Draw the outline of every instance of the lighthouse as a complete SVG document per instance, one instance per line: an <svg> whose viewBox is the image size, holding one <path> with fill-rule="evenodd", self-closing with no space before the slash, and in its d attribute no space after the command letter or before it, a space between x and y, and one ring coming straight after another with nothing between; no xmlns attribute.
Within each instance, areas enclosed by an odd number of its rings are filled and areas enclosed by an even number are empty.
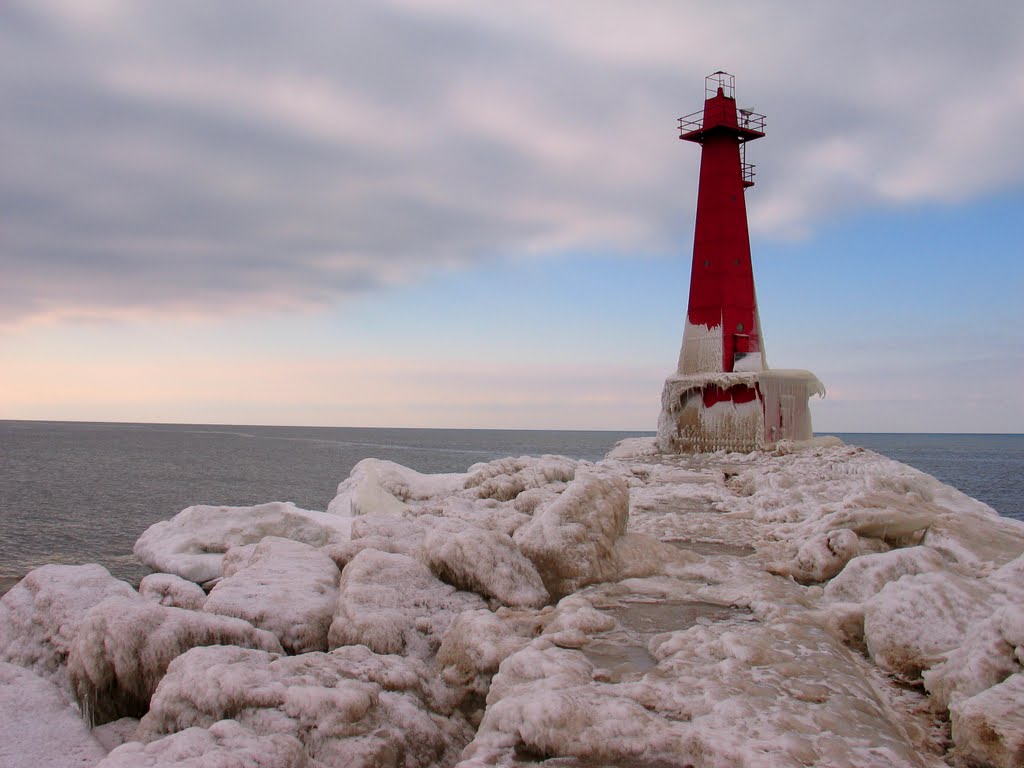
<svg viewBox="0 0 1024 768"><path fill-rule="evenodd" d="M706 77L704 109L679 119L679 139L701 145L701 156L692 265L686 318L676 371L665 382L658 428L658 447L667 452L749 451L769 447L781 440L806 440L812 437L808 398L825 393L821 382L809 371L768 369L756 297L747 222L745 192L754 185L755 167L746 162L746 143L763 137L766 117L749 109L737 109L734 76L720 71Z"/></svg>

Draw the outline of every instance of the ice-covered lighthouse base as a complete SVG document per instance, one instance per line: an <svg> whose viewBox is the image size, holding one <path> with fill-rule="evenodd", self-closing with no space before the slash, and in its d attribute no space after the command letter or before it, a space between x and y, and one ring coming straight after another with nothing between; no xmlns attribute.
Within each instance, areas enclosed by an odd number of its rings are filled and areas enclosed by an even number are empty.
<svg viewBox="0 0 1024 768"><path fill-rule="evenodd" d="M687 375L675 373L666 380L662 395L662 408L658 423L657 445L661 451L669 453L703 453L721 450L747 452L773 446L782 440L805 441L813 436L808 400L813 395L823 396L826 390L818 378L808 371L779 369L741 372L716 372Z"/></svg>

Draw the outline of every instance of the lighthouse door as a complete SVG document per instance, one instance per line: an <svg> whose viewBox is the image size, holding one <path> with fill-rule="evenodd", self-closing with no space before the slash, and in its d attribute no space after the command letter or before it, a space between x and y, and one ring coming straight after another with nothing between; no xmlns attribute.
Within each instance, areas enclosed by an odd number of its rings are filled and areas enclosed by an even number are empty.
<svg viewBox="0 0 1024 768"><path fill-rule="evenodd" d="M782 394L779 399L779 418L778 439L793 439L793 428L795 417L795 409L796 405L794 396L790 394Z"/></svg>

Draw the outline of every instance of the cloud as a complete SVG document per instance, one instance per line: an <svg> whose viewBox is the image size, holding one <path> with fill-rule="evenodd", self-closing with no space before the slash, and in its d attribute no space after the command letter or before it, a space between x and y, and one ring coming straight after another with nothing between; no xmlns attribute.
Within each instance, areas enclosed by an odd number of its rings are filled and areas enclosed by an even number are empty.
<svg viewBox="0 0 1024 768"><path fill-rule="evenodd" d="M0 322L138 313L222 314L256 309L323 306L448 267L462 267L497 259L587 249L633 254L675 251L691 226L697 152L673 139L674 117L700 107L702 75L721 67L737 73L740 99L769 114L769 138L750 147L761 171L751 207L752 224L762 236L793 237L813 230L823 219L866 206L961 201L1019 184L1024 171L1024 144L1013 127L1024 121L1024 10L1003 1L836 4L776 2L718 5L670 2L522 2L512 6L463 0L355 2L132 3L17 0L0 6L0 155L5 159L0 175Z"/></svg>

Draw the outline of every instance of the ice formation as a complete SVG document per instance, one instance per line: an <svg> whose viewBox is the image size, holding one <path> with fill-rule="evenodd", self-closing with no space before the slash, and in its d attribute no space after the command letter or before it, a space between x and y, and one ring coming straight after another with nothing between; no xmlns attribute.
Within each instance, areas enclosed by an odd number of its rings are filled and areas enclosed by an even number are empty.
<svg viewBox="0 0 1024 768"><path fill-rule="evenodd" d="M231 547L258 542L268 536L284 537L316 546L349 539L350 520L336 515L300 509L293 504L274 502L251 507L234 507L199 505L187 508L170 520L157 523L145 531L135 544L134 555L154 570L172 573L196 582L203 583L223 576L223 556Z"/></svg>
<svg viewBox="0 0 1024 768"><path fill-rule="evenodd" d="M225 577L214 586L202 607L204 612L243 619L255 626L273 633L288 653L303 653L316 650L327 650L327 635L338 600L338 584L340 573L332 558L315 547L296 541L269 536L255 544L233 547L224 557Z"/></svg>
<svg viewBox="0 0 1024 768"><path fill-rule="evenodd" d="M67 675L73 691L87 719L93 723L106 723L124 717L139 717L146 712L150 698L171 661L192 647L221 644L280 651L281 645L273 634L256 628L242 620L160 605L139 598L112 597L92 608L86 615L73 642L68 656Z"/></svg>
<svg viewBox="0 0 1024 768"><path fill-rule="evenodd" d="M430 477L389 462L361 461L324 513L276 503L243 508L195 506L143 533L136 550L155 570L135 591L97 566L47 566L31 573L0 600L0 757L35 765L128 766L520 766L767 767L813 765L864 767L1021 766L1024 746L1024 526L909 467L831 440L779 444L771 451L683 456L661 453L652 439L632 439L595 464L556 457L506 459L475 465L463 473ZM76 712L99 724L91 733Z"/></svg>
<svg viewBox="0 0 1024 768"><path fill-rule="evenodd" d="M28 668L63 685L67 683L63 671L72 644L87 613L93 606L112 596L134 597L134 590L126 583L115 580L103 566L91 564L79 566L46 565L32 571L0 599L0 661L8 661Z"/></svg>
<svg viewBox="0 0 1024 768"><path fill-rule="evenodd" d="M457 616L464 611L484 607L484 600L476 594L460 591L436 578L425 565L407 556L368 549L361 552L345 567L340 584L340 594L329 632L329 647L362 644L381 654L405 654L428 659L436 652L444 633Z"/></svg>

